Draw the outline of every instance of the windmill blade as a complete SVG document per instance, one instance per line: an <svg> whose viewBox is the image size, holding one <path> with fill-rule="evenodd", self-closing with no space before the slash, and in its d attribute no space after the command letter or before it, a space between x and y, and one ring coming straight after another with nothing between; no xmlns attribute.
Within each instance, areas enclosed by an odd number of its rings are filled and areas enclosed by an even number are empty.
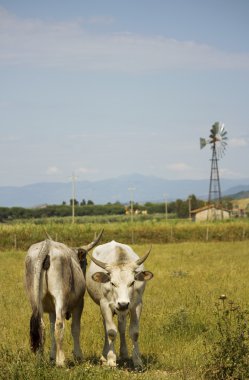
<svg viewBox="0 0 249 380"><path fill-rule="evenodd" d="M210 137L212 136L213 137L219 133L220 128L220 124L221 123L218 122L214 123L210 131L211 132L211 136Z"/></svg>
<svg viewBox="0 0 249 380"><path fill-rule="evenodd" d="M220 140L223 147L225 148L227 144L226 140L228 140L227 134L227 130L226 132L225 128L223 123L221 126L220 136Z"/></svg>
<svg viewBox="0 0 249 380"><path fill-rule="evenodd" d="M219 158L222 158L224 156L227 144L225 141L220 141L220 143L218 147L219 153Z"/></svg>
<svg viewBox="0 0 249 380"><path fill-rule="evenodd" d="M224 133L222 132L226 130L225 129L224 123L220 123L220 134Z"/></svg>
<svg viewBox="0 0 249 380"><path fill-rule="evenodd" d="M221 138L227 138L227 131L225 130L224 130L219 134L223 137Z"/></svg>

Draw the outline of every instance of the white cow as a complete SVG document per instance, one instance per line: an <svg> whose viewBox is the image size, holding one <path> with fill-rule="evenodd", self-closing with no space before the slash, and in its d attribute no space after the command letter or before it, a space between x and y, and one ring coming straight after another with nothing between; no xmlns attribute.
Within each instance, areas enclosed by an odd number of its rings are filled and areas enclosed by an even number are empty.
<svg viewBox="0 0 249 380"><path fill-rule="evenodd" d="M143 263L148 257L150 250L141 258L127 245L126 245L114 241L98 246L93 252L90 265L86 277L87 290L91 297L100 307L103 319L105 332L105 341L101 359L102 364L106 364L112 367L116 367L116 356L114 346L117 330L112 317L116 314L118 319L118 330L120 334L120 358L124 360L128 359L128 353L125 335L127 314L130 314L130 326L129 330L133 345L132 360L135 367L142 367L142 361L140 355L138 343L139 331L139 321L142 309L142 297L145 287L145 282L153 277L152 273L144 270Z"/></svg>
<svg viewBox="0 0 249 380"><path fill-rule="evenodd" d="M56 365L63 366L65 361L65 356L62 349L65 319L69 319L72 314L72 320L71 331L74 342L73 355L78 360L82 360L82 353L79 342L80 334L80 321L83 309L84 301L85 285L86 253L96 245L101 238L102 232L93 242L86 246L78 248L70 248L63 244L49 239L32 245L29 249L25 261L25 277L27 294L31 304L32 310L32 315L30 321L30 338L31 348L33 352L40 351L42 352L45 338L45 328L42 318L43 312L49 313L51 337L52 342L50 355L51 359L56 361Z"/></svg>

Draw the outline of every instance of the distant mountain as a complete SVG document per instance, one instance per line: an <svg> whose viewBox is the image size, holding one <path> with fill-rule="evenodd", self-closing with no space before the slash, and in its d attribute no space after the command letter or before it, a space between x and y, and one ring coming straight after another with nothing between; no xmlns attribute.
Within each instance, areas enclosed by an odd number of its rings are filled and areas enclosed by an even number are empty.
<svg viewBox="0 0 249 380"><path fill-rule="evenodd" d="M223 192L223 196L229 195L230 196L234 198L246 198L248 197L249 187L248 185L239 185L232 187L227 190Z"/></svg>
<svg viewBox="0 0 249 380"><path fill-rule="evenodd" d="M162 201L166 195L168 202L178 198L182 199L186 199L189 195L194 194L198 197L207 198L209 187L209 180L170 180L159 178L152 176L146 176L138 174L129 175L98 181L80 181L76 183L76 197L78 201L84 200L91 200L96 204L104 204L109 202L113 203L117 201L124 203L128 203L132 195L135 202L143 203L149 201L155 202ZM14 186L4 187L0 187L0 206L13 207L13 206L32 207L42 204L61 204L64 200L68 203L72 195L72 184L69 182L65 183L37 183L20 187ZM249 190L249 179L238 180L230 179L225 179L221 181L221 187L224 195L234 194L241 191Z"/></svg>
<svg viewBox="0 0 249 380"><path fill-rule="evenodd" d="M249 197L249 190L247 191L241 191L237 193L233 194L230 194L229 197L232 197L230 198L238 200L243 199L248 199Z"/></svg>

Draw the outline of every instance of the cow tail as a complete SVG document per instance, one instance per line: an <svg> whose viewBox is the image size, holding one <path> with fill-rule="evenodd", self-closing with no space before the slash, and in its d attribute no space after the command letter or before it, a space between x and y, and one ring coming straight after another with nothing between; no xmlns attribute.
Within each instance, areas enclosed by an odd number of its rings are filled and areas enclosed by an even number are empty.
<svg viewBox="0 0 249 380"><path fill-rule="evenodd" d="M35 353L40 349L42 348L44 339L43 334L42 324L41 315L38 313L33 312L30 321L30 342L31 350Z"/></svg>
<svg viewBox="0 0 249 380"><path fill-rule="evenodd" d="M42 309L42 286L43 286L42 282L43 264L46 258L49 253L50 244L50 240L46 239L43 243L39 253L37 259L36 263L34 267L34 278L33 287L34 293L33 312L30 321L30 341L31 349L34 353L41 349L42 349L44 341L44 333L42 317L43 312Z"/></svg>

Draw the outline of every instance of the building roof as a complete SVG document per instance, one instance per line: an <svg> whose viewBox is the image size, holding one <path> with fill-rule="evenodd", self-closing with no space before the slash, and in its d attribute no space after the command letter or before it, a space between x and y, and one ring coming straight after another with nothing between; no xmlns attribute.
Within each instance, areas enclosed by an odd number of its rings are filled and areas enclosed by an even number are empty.
<svg viewBox="0 0 249 380"><path fill-rule="evenodd" d="M191 214L196 214L202 211L205 211L210 209L214 209L218 210L227 211L227 212L229 211L225 209L220 206L217 206L213 204L209 204L209 205L204 206L200 208L193 210L191 210Z"/></svg>

